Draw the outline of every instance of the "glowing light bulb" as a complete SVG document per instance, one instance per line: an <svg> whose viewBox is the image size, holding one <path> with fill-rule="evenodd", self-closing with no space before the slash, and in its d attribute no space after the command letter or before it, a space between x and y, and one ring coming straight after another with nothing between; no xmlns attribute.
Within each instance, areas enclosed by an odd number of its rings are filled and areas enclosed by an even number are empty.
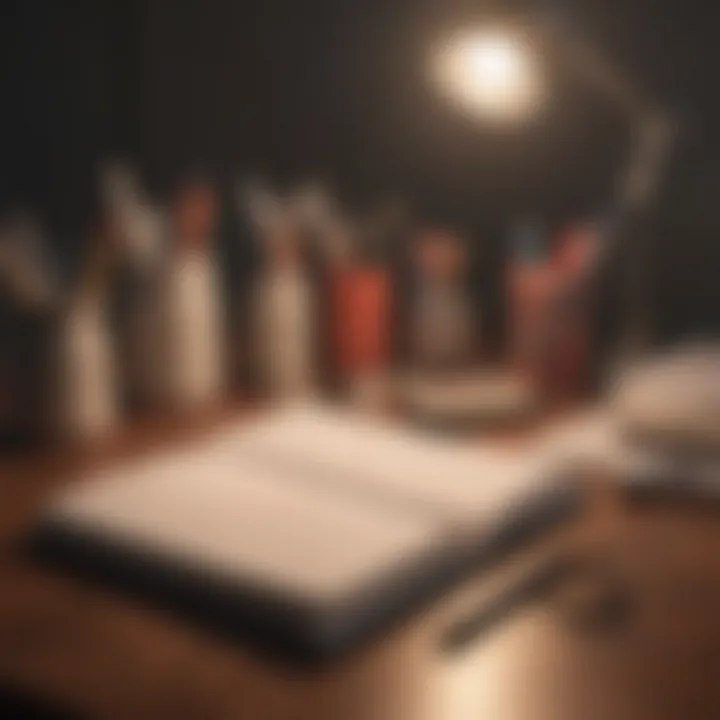
<svg viewBox="0 0 720 720"><path fill-rule="evenodd" d="M519 36L498 32L496 33L472 34L452 38L442 49L438 56L435 68L436 78L444 92L471 113L510 119L524 117L535 109L540 96L540 83L536 64L527 46Z"/></svg>

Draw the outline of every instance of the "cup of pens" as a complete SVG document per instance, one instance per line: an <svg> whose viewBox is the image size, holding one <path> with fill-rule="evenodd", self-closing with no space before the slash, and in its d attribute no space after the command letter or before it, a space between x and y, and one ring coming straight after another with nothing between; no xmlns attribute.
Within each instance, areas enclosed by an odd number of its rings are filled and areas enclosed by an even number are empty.
<svg viewBox="0 0 720 720"><path fill-rule="evenodd" d="M334 371L340 383L365 397L370 391L379 387L391 364L394 306L392 264L392 253L405 222L404 210L399 205L387 204L378 208L353 225L353 232L348 233L347 253L330 266L330 291L331 305L330 332Z"/></svg>
<svg viewBox="0 0 720 720"><path fill-rule="evenodd" d="M392 301L392 285L389 269L381 266L351 267L333 269L331 277L331 287L333 315L332 320L332 335L336 369L341 378L348 379L359 376L374 375L385 371L390 361Z"/></svg>

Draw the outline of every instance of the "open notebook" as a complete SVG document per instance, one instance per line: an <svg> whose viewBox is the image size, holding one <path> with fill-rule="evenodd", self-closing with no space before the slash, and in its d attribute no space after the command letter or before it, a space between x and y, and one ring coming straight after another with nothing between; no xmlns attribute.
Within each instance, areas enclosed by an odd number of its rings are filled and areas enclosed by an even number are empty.
<svg viewBox="0 0 720 720"><path fill-rule="evenodd" d="M42 556L90 573L124 590L141 592L168 608L183 610L223 631L294 660L323 660L348 650L442 594L454 584L571 516L581 504L582 490L554 474L554 468L519 450L481 449L421 435L352 414L315 406L274 411L255 423L226 428L190 446L132 462L82 479L54 499L45 511L32 541Z"/></svg>

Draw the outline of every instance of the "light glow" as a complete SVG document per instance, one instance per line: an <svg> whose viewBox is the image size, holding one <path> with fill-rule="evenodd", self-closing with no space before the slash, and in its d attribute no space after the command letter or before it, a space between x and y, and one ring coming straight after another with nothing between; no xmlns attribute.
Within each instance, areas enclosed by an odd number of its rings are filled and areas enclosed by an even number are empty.
<svg viewBox="0 0 720 720"><path fill-rule="evenodd" d="M467 111L473 114L505 119L517 119L525 117L533 111L539 102L540 88L537 65L527 44L520 35L496 31L455 36L441 49L434 69L437 81L444 92Z"/></svg>

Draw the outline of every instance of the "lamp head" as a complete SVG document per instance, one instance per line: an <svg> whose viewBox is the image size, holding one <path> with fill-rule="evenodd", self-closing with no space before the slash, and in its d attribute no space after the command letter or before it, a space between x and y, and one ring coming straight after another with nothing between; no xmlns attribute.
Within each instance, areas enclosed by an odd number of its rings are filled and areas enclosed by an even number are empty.
<svg viewBox="0 0 720 720"><path fill-rule="evenodd" d="M541 94L541 85L539 65L525 36L521 32L508 29L494 28L489 30L469 31L452 35L440 48L434 60L433 70L436 81L441 90L467 113L504 121L516 121L527 117L537 109Z"/></svg>

